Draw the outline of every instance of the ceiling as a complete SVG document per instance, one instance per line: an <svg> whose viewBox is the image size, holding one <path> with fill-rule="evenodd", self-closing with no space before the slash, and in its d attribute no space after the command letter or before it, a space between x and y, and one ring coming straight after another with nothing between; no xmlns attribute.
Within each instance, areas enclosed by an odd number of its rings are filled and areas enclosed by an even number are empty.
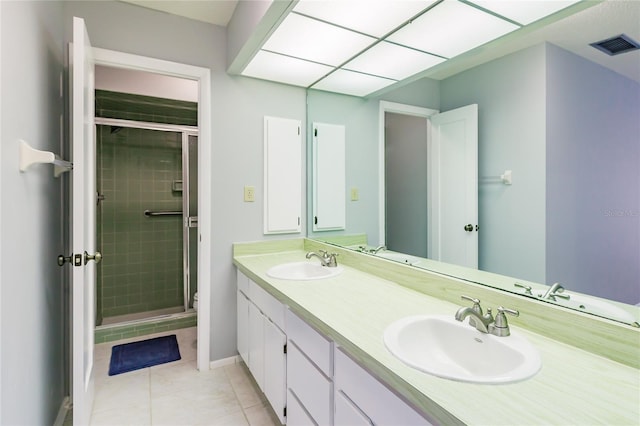
<svg viewBox="0 0 640 426"><path fill-rule="evenodd" d="M120 1L184 17L217 25L226 27L234 12L238 0L120 0Z"/></svg>
<svg viewBox="0 0 640 426"><path fill-rule="evenodd" d="M435 67L431 71L420 74L420 77L428 77L436 79L443 79L469 68L532 45L547 41L602 65L640 83L640 50L615 56L609 56L593 48L588 44L624 33L636 41L640 41L640 0L611 0L602 2L591 0L584 0L590 7L577 13L537 29L529 30L520 30L488 44L491 48L480 47L461 55ZM121 0L137 5L223 26L227 25L237 4L237 0L193 1L183 0L173 1L169 0L159 1Z"/></svg>

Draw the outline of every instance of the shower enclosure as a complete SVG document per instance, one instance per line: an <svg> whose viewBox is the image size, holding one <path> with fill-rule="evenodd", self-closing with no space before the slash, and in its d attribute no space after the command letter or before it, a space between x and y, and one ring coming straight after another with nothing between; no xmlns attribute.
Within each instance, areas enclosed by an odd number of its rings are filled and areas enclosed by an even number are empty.
<svg viewBox="0 0 640 426"><path fill-rule="evenodd" d="M96 117L97 171L98 202L97 217L98 232L97 241L104 258L98 268L96 324L105 326L193 311L193 301L197 288L197 127L109 118Z"/></svg>

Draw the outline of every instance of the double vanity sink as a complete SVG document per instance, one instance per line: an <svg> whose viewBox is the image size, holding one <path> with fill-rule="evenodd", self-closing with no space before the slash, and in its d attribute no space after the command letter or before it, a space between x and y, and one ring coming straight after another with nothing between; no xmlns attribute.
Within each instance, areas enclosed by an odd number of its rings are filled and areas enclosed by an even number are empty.
<svg viewBox="0 0 640 426"><path fill-rule="evenodd" d="M521 381L530 378L540 370L541 360L539 353L524 337L512 332L506 336L499 336L480 331L466 322L455 320L453 312L450 316L434 315L409 316L394 322L387 327L383 337L385 345L389 352L410 367L435 376L458 381L487 384L497 384ZM340 266L325 266L317 262L301 261L285 263L274 266L267 270L266 274L272 278L287 280L305 281L326 279L338 276L345 269Z"/></svg>

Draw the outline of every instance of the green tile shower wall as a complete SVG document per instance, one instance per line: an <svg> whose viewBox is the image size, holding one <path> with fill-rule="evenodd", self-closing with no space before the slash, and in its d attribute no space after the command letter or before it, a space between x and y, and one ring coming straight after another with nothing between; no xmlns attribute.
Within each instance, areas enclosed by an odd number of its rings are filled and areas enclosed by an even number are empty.
<svg viewBox="0 0 640 426"><path fill-rule="evenodd" d="M96 116L100 117L159 123L180 125L197 126L197 103L193 102L183 101L138 95L121 93L102 90L96 90Z"/></svg>
<svg viewBox="0 0 640 426"><path fill-rule="evenodd" d="M197 315L191 315L185 317L174 319L167 319L150 322L146 322L141 324L126 325L106 328L96 330L94 336L96 344L119 340L134 337L147 335L167 331L197 326Z"/></svg>
<svg viewBox="0 0 640 426"><path fill-rule="evenodd" d="M99 175L98 188L105 198L100 204L100 245L103 256L99 269L99 296L102 318L178 306L183 304L182 216L145 217L144 209L182 211L182 193L171 190L173 182L182 178L181 135L177 133L125 128L112 133L110 127L98 125L98 149Z"/></svg>

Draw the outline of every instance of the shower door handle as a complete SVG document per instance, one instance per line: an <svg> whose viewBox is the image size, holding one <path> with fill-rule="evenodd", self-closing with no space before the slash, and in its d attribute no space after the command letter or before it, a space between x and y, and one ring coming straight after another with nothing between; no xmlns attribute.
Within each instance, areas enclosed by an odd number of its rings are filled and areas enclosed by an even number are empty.
<svg viewBox="0 0 640 426"><path fill-rule="evenodd" d="M97 252L93 255L89 255L86 250L84 253L84 262L85 266L88 262L88 261L93 260L97 263L96 264L100 262L102 260L102 256L100 252Z"/></svg>

